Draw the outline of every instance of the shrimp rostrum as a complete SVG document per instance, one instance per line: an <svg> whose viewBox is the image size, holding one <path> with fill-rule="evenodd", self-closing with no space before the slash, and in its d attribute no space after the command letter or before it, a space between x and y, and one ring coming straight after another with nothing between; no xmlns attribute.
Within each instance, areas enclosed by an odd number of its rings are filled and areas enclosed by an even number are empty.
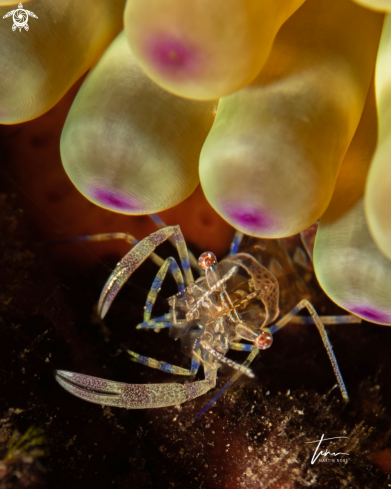
<svg viewBox="0 0 391 489"><path fill-rule="evenodd" d="M170 328L172 335L190 344L191 366L186 369L128 351L134 361L175 375L194 376L202 365L205 379L185 383L141 384L127 384L62 370L56 371L56 379L67 391L82 399L98 404L128 408L155 408L179 404L197 397L207 392L216 385L217 372L220 366L226 364L236 370L231 382L243 374L249 377L255 377L249 366L260 350L269 348L273 341L272 334L282 328L302 309L307 308L319 331L325 346L344 400L348 401L348 395L322 321L309 301L303 300L287 314L279 318L279 287L276 277L248 253L232 253L218 263L213 253L205 251L197 261L203 273L195 282L191 269L189 255L180 227L176 225L162 228L136 244L119 262L103 288L97 309L101 317L105 316L118 292L135 270L150 256L160 267L147 298L144 310L144 320L137 328L155 329ZM168 300L170 309L166 315L151 319L152 310L163 281L169 272L176 281L178 292ZM175 242L183 272L174 258L170 257L164 260L154 253L156 247L168 239ZM229 359L225 356L230 349L249 353L242 365ZM255 302L259 308L258 321L248 319L248 310L255 307Z"/></svg>

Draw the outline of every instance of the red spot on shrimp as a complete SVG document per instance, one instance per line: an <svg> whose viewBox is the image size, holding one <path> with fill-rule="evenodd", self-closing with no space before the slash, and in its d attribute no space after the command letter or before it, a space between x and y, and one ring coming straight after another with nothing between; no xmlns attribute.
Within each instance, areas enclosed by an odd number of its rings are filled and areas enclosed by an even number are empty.
<svg viewBox="0 0 391 489"><path fill-rule="evenodd" d="M225 204L223 207L223 212L227 217L230 222L242 229L244 229L252 233L258 232L259 233L266 232L276 227L275 222L269 212L251 205L241 205Z"/></svg>
<svg viewBox="0 0 391 489"><path fill-rule="evenodd" d="M362 305L364 306L359 306L345 307L351 312L369 321L371 321L384 324L384 323L391 324L391 315L387 312L381 311L370 306L366 306Z"/></svg>
<svg viewBox="0 0 391 489"><path fill-rule="evenodd" d="M140 206L138 202L134 199L117 191L110 189L98 188L94 188L89 191L89 195L101 205L106 208L116 211L121 212L135 212L140 210Z"/></svg>

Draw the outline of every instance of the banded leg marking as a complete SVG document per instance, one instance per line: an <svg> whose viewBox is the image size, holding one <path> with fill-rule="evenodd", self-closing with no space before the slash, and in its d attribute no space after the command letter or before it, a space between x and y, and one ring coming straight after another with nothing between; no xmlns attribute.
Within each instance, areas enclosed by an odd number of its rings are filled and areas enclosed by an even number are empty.
<svg viewBox="0 0 391 489"><path fill-rule="evenodd" d="M197 419L205 413L224 393L228 389L235 383L242 374L242 373L239 369L224 386L220 390L201 410L195 417L194 419ZM248 356L244 362L243 361L242 367L247 368L252 362L259 353L259 349L253 345L249 345L251 350L250 354Z"/></svg>
<svg viewBox="0 0 391 489"><path fill-rule="evenodd" d="M253 350L254 346L255 345L250 344L234 342L229 342L229 348L236 351L244 351L249 352Z"/></svg>
<svg viewBox="0 0 391 489"><path fill-rule="evenodd" d="M333 352L331 344L323 324L314 307L307 299L303 299L288 313L273 325L270 327L264 329L273 334L281 329L292 320L293 317L299 313L302 309L306 308L310 314L313 321L317 327L328 355L335 375L343 398L346 403L350 400L335 356Z"/></svg>
<svg viewBox="0 0 391 489"><path fill-rule="evenodd" d="M242 232L238 231L236 231L232 242L230 248L230 250L229 255L233 255L237 253L242 240L244 235Z"/></svg>
<svg viewBox="0 0 391 489"><path fill-rule="evenodd" d="M345 314L347 315L333 316L319 316L320 319L323 325L349 324L358 324L362 322L362 319L352 314ZM291 318L290 322L294 324L315 324L314 320L313 320L312 316L295 316Z"/></svg>
<svg viewBox="0 0 391 489"><path fill-rule="evenodd" d="M130 350L127 350L127 353L131 356L133 361L140 363L149 367L153 368L169 373L177 375L184 375L188 376L195 375L196 372L192 373L191 369L187 369L173 365L163 361L159 361L155 359L141 355Z"/></svg>
<svg viewBox="0 0 391 489"><path fill-rule="evenodd" d="M111 233L101 233L92 235L88 235L74 238L69 238L53 241L49 244L60 244L76 242L84 242L82 241L91 242L97 242L113 240L120 239L124 240L128 243L133 247L140 242L136 238L128 233L120 232L115 232ZM160 267L164 262L164 261L160 256L155 253L151 253L150 258L154 263Z"/></svg>
<svg viewBox="0 0 391 489"><path fill-rule="evenodd" d="M172 314L170 313L165 314L165 315L151 319L152 320L145 321L136 326L136 329L161 329L169 327L173 325L172 318Z"/></svg>
<svg viewBox="0 0 391 489"><path fill-rule="evenodd" d="M194 255L189 249L188 251L190 263L190 265L201 275L205 274L204 273L204 272L201 268L198 263L198 261ZM149 216L150 218L159 229L163 229L163 228L167 227L167 225L161 218L158 214L150 214ZM171 237L170 236L169 240L174 247L175 245L175 239Z"/></svg>
<svg viewBox="0 0 391 489"><path fill-rule="evenodd" d="M162 284L166 276L168 269L171 273L176 282L178 288L178 292L182 292L185 288L182 274L180 269L176 261L172 256L166 259L157 273L149 293L148 294L144 311L144 316L143 318L144 322L149 321L152 311L154 305L157 297L161 289Z"/></svg>
<svg viewBox="0 0 391 489"><path fill-rule="evenodd" d="M227 365L244 374L251 378L255 378L253 372L247 367L232 360L228 358L211 347L208 343L201 341L200 344L201 348L205 350L218 360L220 362Z"/></svg>

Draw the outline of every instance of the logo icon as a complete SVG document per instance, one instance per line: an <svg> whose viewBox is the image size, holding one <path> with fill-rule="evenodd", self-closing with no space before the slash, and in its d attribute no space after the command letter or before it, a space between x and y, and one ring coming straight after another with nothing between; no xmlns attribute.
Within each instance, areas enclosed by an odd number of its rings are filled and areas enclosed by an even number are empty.
<svg viewBox="0 0 391 489"><path fill-rule="evenodd" d="M321 438L318 440L308 442L304 442L307 444L318 443L318 444L313 454L311 461L312 466L316 461L323 462L339 462L346 463L349 461L345 458L340 456L342 455L349 456L349 454L344 452L331 452L327 449L323 451L319 449L323 448L321 444L325 441L344 439L349 440L349 438L345 436L326 438L324 438L324 434L322 434ZM329 455L334 458L325 458ZM338 457L337 459L334 457Z"/></svg>
<svg viewBox="0 0 391 489"><path fill-rule="evenodd" d="M29 29L28 20L29 16L33 17L38 19L38 16L32 12L28 10L23 9L23 4L19 2L18 8L9 12L3 16L3 19L7 18L11 16L13 17L13 24L12 29L14 32L18 28L20 32L23 27L27 32Z"/></svg>

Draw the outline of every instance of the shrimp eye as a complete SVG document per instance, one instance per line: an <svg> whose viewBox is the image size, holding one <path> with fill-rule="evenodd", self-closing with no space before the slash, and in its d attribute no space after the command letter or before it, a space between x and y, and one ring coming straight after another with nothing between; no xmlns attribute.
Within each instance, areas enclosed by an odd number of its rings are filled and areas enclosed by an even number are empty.
<svg viewBox="0 0 391 489"><path fill-rule="evenodd" d="M262 331L255 340L254 343L260 350L264 350L269 348L272 344L273 343L273 339L272 335L268 332Z"/></svg>
<svg viewBox="0 0 391 489"><path fill-rule="evenodd" d="M202 253L199 258L198 261L199 266L204 270L206 270L210 268L215 264L217 263L217 260L215 255L211 252L207 251L207 252Z"/></svg>

